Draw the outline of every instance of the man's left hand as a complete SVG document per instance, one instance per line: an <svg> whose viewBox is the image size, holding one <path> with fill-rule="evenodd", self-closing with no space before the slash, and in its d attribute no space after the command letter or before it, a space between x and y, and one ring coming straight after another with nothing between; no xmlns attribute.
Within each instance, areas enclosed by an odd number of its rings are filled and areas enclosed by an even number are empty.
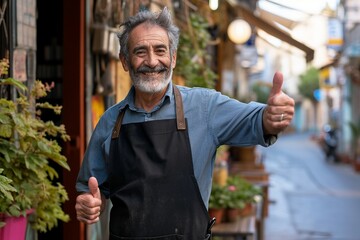
<svg viewBox="0 0 360 240"><path fill-rule="evenodd" d="M275 135L281 132L287 128L290 124L292 120L294 113L294 108L295 104L294 99L285 94L282 90L283 80L283 76L280 72L276 72L273 79L273 85L268 99L266 108L265 108L263 116L263 120L264 134L267 135L272 134L270 135Z"/></svg>

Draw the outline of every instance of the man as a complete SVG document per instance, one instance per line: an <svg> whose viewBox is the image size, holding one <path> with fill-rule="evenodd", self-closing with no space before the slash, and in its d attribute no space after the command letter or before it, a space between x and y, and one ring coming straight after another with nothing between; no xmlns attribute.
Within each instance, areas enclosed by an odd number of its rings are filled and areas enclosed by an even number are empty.
<svg viewBox="0 0 360 240"><path fill-rule="evenodd" d="M275 74L271 93L267 105L256 103L245 104L209 89L181 87L171 84L172 72L176 64L176 56L179 33L178 28L172 24L170 12L165 8L162 12L155 14L148 12L140 12L122 25L123 29L119 36L120 46L120 59L125 70L129 72L133 85L126 98L106 111L98 123L87 149L77 182L76 187L81 194L77 197L76 208L78 220L90 224L97 222L107 198L111 199L113 205L110 216L110 239L210 239L211 222L207 213L207 207L211 189L212 173L216 150L221 145L260 145L269 146L276 140L277 134L284 130L291 122L294 111L294 101L281 91L283 80L281 73Z"/></svg>

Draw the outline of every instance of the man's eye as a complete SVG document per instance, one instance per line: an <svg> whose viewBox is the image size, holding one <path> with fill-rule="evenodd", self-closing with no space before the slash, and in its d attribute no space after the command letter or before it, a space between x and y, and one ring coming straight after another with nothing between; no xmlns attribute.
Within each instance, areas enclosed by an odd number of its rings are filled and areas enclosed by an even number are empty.
<svg viewBox="0 0 360 240"><path fill-rule="evenodd" d="M134 53L138 56L144 56L146 53L146 51L140 50L141 51L137 51Z"/></svg>
<svg viewBox="0 0 360 240"><path fill-rule="evenodd" d="M156 52L157 54L162 55L166 53L166 49L158 49Z"/></svg>

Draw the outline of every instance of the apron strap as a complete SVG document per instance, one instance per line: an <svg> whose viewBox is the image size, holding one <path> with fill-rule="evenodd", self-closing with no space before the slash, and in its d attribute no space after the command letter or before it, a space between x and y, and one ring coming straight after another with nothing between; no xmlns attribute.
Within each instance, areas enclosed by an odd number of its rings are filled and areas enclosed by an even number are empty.
<svg viewBox="0 0 360 240"><path fill-rule="evenodd" d="M175 101L176 112L177 130L186 130L186 124L184 115L182 99L181 94L178 88L174 85L173 84L173 89ZM126 106L119 114L116 121L112 134L112 139L114 139L118 137L120 132L122 122L126 110Z"/></svg>
<svg viewBox="0 0 360 240"><path fill-rule="evenodd" d="M184 116L183 105L181 94L178 88L174 85L173 86L173 90L175 99L176 109L176 116L177 126L177 130L186 130L186 124Z"/></svg>
<svg viewBox="0 0 360 240"><path fill-rule="evenodd" d="M122 122L127 107L126 107L121 111L120 111L116 121L115 125L113 129L112 135L112 139L116 139L119 135Z"/></svg>

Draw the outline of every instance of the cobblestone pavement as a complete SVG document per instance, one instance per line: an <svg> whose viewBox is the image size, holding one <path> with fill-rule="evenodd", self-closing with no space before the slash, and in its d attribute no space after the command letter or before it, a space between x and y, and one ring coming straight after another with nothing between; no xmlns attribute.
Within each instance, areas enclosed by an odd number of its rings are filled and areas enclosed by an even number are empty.
<svg viewBox="0 0 360 240"><path fill-rule="evenodd" d="M356 173L349 164L326 162L322 151L318 144L312 140L310 134L289 134L280 136L276 144L268 148L259 147L259 151L263 154L265 166L270 173L270 187L269 194L271 203L269 209L269 215L266 220L265 227L265 240L307 240L316 239L339 240L360 240L360 173Z"/></svg>

